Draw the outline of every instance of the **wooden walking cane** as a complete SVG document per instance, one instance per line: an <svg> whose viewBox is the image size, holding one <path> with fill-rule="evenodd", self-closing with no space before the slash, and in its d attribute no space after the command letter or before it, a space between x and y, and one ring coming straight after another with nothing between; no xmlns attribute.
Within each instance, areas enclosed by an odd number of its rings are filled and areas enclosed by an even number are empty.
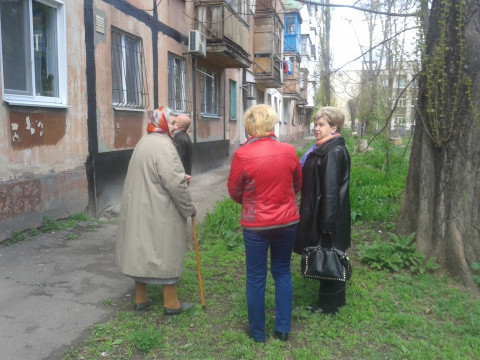
<svg viewBox="0 0 480 360"><path fill-rule="evenodd" d="M200 262L198 246L197 238L196 234L195 217L192 217L192 223L194 242L196 254L197 264L198 276L200 288L202 307L204 311L206 308L205 304L203 286L201 272Z"/></svg>

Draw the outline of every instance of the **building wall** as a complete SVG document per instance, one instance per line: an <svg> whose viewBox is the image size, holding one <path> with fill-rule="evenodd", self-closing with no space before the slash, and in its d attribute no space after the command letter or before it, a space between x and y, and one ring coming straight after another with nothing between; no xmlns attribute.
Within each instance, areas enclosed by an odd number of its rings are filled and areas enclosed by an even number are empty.
<svg viewBox="0 0 480 360"><path fill-rule="evenodd" d="M246 139L243 122L244 112L257 101L247 97L245 82L253 82L252 68L223 68L211 57L192 57L188 52L188 31L194 28L194 2L175 0L148 2L141 0L78 0L62 2L65 13L67 81L67 106L62 108L10 105L4 101L0 105L0 241L11 236L12 231L21 231L39 226L45 214L54 218L64 218L79 212L87 211L92 215L102 215L110 206L119 203L130 156L139 139L145 134L150 113L159 105L168 106L168 53L185 58L186 71L188 112L194 121L188 132L194 143L193 174L208 170L230 160L233 153ZM136 109L114 107L112 93L112 27L141 39L144 51L147 97L147 106ZM283 142L301 137L303 127L291 124L296 113L295 102L284 102L281 92L273 91L269 103L277 110L280 119L275 131ZM219 73L219 115L213 117L201 116L201 71L203 67ZM230 48L242 52L247 46L250 59L253 53L254 16L244 17L250 26L242 28L241 42ZM236 120L229 117L229 80L235 81L237 88L237 109ZM245 41L245 28L249 33L249 40ZM263 89L266 98L269 92Z"/></svg>
<svg viewBox="0 0 480 360"><path fill-rule="evenodd" d="M65 21L67 30L66 39L66 56L68 79L67 88L68 108L54 108L10 105L3 101L0 106L0 241L10 236L12 231L18 231L38 226L45 215L57 218L67 217L75 212L84 211L88 203L87 182L84 165L88 152L87 146L86 113L85 53L83 7L83 2L76 1L65 4Z"/></svg>

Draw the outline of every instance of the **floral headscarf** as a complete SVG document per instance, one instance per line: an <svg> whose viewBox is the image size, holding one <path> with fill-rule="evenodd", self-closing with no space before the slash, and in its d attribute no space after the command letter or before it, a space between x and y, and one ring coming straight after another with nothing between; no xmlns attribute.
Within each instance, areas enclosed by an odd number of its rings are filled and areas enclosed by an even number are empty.
<svg viewBox="0 0 480 360"><path fill-rule="evenodd" d="M157 133L164 133L170 135L168 124L168 119L170 114L170 110L168 108L160 107L154 111L147 126L147 132L150 133L154 132Z"/></svg>

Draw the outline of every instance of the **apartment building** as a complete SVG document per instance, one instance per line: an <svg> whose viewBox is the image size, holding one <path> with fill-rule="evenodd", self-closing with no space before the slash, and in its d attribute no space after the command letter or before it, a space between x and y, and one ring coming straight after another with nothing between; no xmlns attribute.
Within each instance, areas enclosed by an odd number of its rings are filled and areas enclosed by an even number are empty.
<svg viewBox="0 0 480 360"><path fill-rule="evenodd" d="M55 218L63 218L83 210L98 217L119 201L129 160L134 147L143 135L151 112L160 105L168 106L178 114L188 114L193 120L188 132L194 145L193 175L225 163L246 138L242 120L245 110L256 103L270 103L277 111L280 119L275 132L284 141L300 137L307 129L299 119L300 107L306 105L297 79L293 89L296 94L289 92L292 85L285 85L285 60L292 57L297 60L294 76L299 76L300 48L284 53L284 5L282 0L212 0L208 1L160 0L2 0L0 4L1 41L0 46L1 105L0 112L0 241L9 237L12 232L38 227L45 215Z"/></svg>

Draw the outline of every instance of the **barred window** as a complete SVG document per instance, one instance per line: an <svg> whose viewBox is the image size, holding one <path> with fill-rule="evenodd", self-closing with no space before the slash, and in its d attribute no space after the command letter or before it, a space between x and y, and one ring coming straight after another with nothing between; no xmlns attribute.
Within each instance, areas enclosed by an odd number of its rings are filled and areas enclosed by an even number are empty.
<svg viewBox="0 0 480 360"><path fill-rule="evenodd" d="M201 111L203 115L208 115L219 116L219 74L204 68L202 71L202 77L201 81L202 85L201 90L202 102L202 106Z"/></svg>
<svg viewBox="0 0 480 360"><path fill-rule="evenodd" d="M184 59L169 53L168 56L168 105L171 109L175 111L184 113L188 112L187 106L186 91L186 67Z"/></svg>
<svg viewBox="0 0 480 360"><path fill-rule="evenodd" d="M144 53L142 42L140 38L124 33L116 29L112 29L111 55L112 59L112 64L111 68L112 74L112 96L114 105L122 107L144 108L148 107L148 93L146 83Z"/></svg>

